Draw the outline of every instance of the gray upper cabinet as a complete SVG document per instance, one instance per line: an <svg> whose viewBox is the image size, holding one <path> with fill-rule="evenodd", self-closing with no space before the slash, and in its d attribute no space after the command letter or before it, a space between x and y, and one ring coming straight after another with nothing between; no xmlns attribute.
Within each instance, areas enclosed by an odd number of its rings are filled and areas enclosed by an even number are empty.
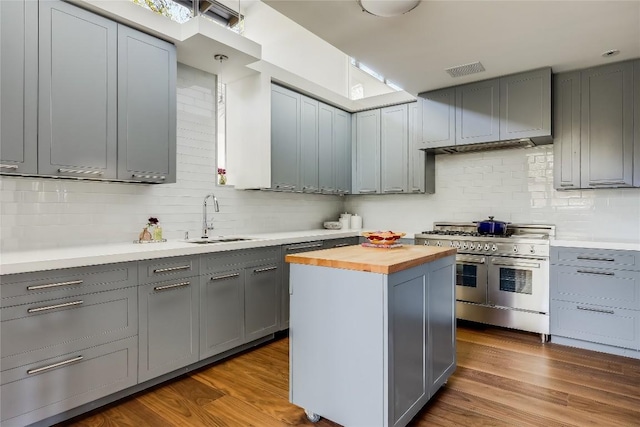
<svg viewBox="0 0 640 427"><path fill-rule="evenodd" d="M299 159L300 120L301 104L301 95L297 93L279 86L272 85L271 102L271 182L272 188L282 190L297 190L299 181L298 163Z"/></svg>
<svg viewBox="0 0 640 427"><path fill-rule="evenodd" d="M38 3L34 1L0 1L0 90L1 94L0 103L0 173L37 173L37 106L38 40Z"/></svg>
<svg viewBox="0 0 640 427"><path fill-rule="evenodd" d="M300 133L300 157L299 161L300 187L303 192L318 192L319 187L318 184L319 177L318 176L318 120L319 102L305 96L301 96Z"/></svg>
<svg viewBox="0 0 640 427"><path fill-rule="evenodd" d="M424 145L422 141L422 112L420 102L409 104L409 141L408 164L408 193L435 193L435 155L422 149Z"/></svg>
<svg viewBox="0 0 640 427"><path fill-rule="evenodd" d="M580 188L580 105L581 101L580 90L580 71L554 75L554 186L558 189Z"/></svg>
<svg viewBox="0 0 640 427"><path fill-rule="evenodd" d="M499 111L500 105L499 98L500 82L499 78L461 86L456 88L456 145L496 141L500 139L500 116Z"/></svg>
<svg viewBox="0 0 640 427"><path fill-rule="evenodd" d="M39 26L39 77L38 172L45 175L108 178L116 178L117 125L116 121L117 81L117 23L61 1L40 2Z"/></svg>
<svg viewBox="0 0 640 427"><path fill-rule="evenodd" d="M500 140L507 140L511 139L543 137L551 135L551 68L546 68L538 70L516 74L500 78L500 88L499 92L500 98Z"/></svg>
<svg viewBox="0 0 640 427"><path fill-rule="evenodd" d="M334 141L333 157L334 161L333 168L335 180L335 188L337 193L342 194L346 194L351 193L351 176L352 164L351 159L352 153L351 114L338 109L334 109L335 113L334 118Z"/></svg>
<svg viewBox="0 0 640 427"><path fill-rule="evenodd" d="M582 71L581 126L581 180L583 188L615 186L613 187L629 186L633 185L633 155L634 145L633 136L634 132L633 113L633 62L624 62Z"/></svg>
<svg viewBox="0 0 640 427"><path fill-rule="evenodd" d="M401 105L383 108L380 111L381 145L381 151L380 155L381 163L381 189L382 193L400 193L407 192L408 186L408 145L409 141L408 126L408 104Z"/></svg>
<svg viewBox="0 0 640 427"><path fill-rule="evenodd" d="M422 139L423 146L419 148L434 148L452 146L456 144L455 133L455 119L456 115L455 104L455 88L450 88L424 93L419 95L422 111Z"/></svg>
<svg viewBox="0 0 640 427"><path fill-rule="evenodd" d="M554 185L556 189L593 188L607 188L640 186L640 138L638 109L640 111L640 71L635 70L637 61L628 61L567 73L554 75L554 157Z"/></svg>
<svg viewBox="0 0 640 427"><path fill-rule="evenodd" d="M172 183L176 181L176 50L174 45L119 24L118 32L118 179L158 183Z"/></svg>
<svg viewBox="0 0 640 427"><path fill-rule="evenodd" d="M354 178L353 193L358 194L371 194L380 193L380 157L381 120L380 109L355 113L355 144L352 146L355 153L354 158Z"/></svg>
<svg viewBox="0 0 640 427"><path fill-rule="evenodd" d="M336 148L334 143L335 109L333 107L320 103L318 113L318 167L319 187L320 193L335 193L337 189L336 186L337 179L336 175L337 171L337 166L334 161Z"/></svg>

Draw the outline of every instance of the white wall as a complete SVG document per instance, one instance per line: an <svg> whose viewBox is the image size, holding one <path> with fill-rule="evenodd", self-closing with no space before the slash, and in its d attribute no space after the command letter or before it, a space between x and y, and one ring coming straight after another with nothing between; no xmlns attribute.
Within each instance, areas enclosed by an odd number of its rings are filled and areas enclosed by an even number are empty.
<svg viewBox="0 0 640 427"><path fill-rule="evenodd" d="M214 93L215 79L213 75L179 64L178 68L177 183L160 185L114 183L0 176L0 251L11 251L117 242L127 242L135 240L149 216L158 216L166 238L173 239L182 238L186 230L196 237L201 231L202 213L202 200L207 193L214 192L220 203L220 212L213 215L216 234L235 234L320 228L324 220L337 218L343 204L342 199L336 196L304 195L255 191L239 191L229 187L216 186Z"/></svg>
<svg viewBox="0 0 640 427"><path fill-rule="evenodd" d="M596 239L609 239L640 242L640 189L618 189L584 190L558 192L553 189L553 146L543 146L526 149L512 149L460 154L436 156L436 193L432 195L348 196L345 208L351 213L362 215L365 229L388 229L407 232L412 235L417 232L431 229L435 221L469 221L486 219L491 214L497 219L517 223L547 223L556 225L557 238Z"/></svg>

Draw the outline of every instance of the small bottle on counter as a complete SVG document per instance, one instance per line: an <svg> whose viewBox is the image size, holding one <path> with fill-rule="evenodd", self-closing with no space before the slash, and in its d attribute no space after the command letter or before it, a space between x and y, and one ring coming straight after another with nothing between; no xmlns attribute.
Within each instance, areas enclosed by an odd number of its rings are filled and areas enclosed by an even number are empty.
<svg viewBox="0 0 640 427"><path fill-rule="evenodd" d="M156 225L154 230L153 233L153 240L157 241L161 241L162 239L162 229L160 226Z"/></svg>

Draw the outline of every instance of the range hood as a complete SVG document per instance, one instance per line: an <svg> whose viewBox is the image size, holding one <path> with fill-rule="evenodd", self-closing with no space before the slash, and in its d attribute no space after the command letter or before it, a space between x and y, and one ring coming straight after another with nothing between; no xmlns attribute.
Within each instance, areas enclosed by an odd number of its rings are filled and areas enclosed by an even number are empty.
<svg viewBox="0 0 640 427"><path fill-rule="evenodd" d="M534 140L527 138L520 138L522 139L517 139L482 143L441 147L429 150L437 154L449 154L464 153L478 151L484 151L500 149L517 148L525 148L552 143L552 138L537 138Z"/></svg>

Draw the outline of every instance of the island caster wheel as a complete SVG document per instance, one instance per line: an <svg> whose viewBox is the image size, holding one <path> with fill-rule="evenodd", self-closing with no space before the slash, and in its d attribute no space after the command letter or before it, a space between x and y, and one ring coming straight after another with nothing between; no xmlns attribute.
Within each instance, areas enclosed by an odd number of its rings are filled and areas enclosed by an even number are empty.
<svg viewBox="0 0 640 427"><path fill-rule="evenodd" d="M320 416L320 415L313 412L309 410L305 410L305 413L307 417L310 422L315 423L319 421L321 417Z"/></svg>

